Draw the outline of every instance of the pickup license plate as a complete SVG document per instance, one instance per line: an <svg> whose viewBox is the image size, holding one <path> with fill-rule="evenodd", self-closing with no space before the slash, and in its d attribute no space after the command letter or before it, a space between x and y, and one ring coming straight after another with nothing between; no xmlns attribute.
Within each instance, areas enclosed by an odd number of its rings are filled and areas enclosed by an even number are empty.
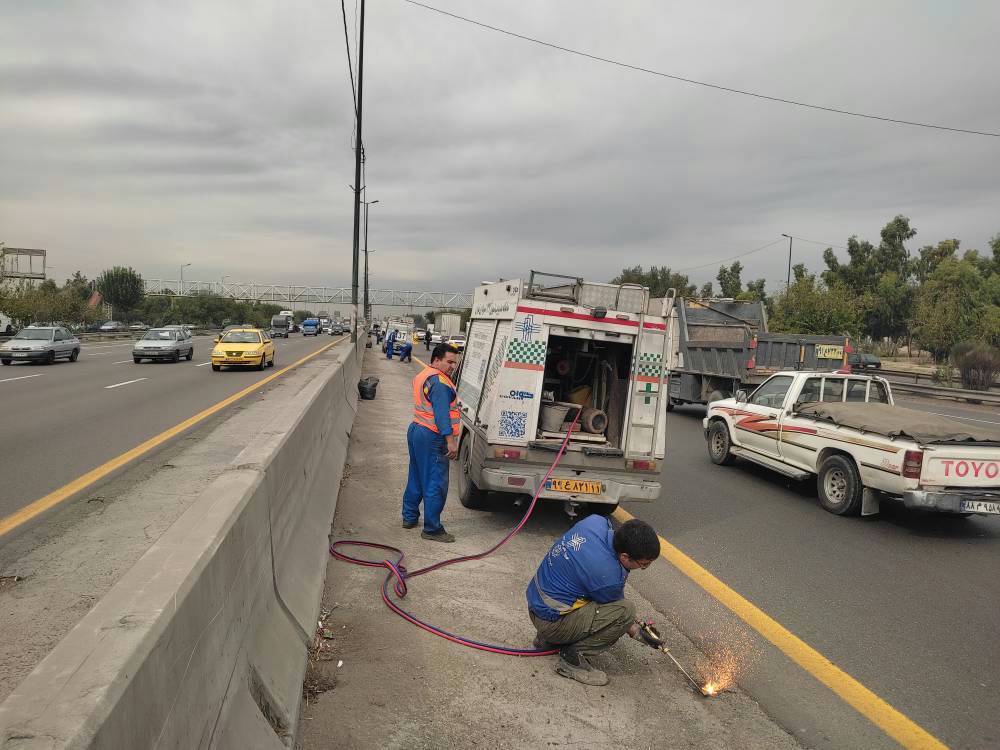
<svg viewBox="0 0 1000 750"><path fill-rule="evenodd" d="M550 479L547 483L546 488L553 491L580 494L592 494L597 495L603 493L603 487L601 481L590 480L568 479Z"/></svg>
<svg viewBox="0 0 1000 750"><path fill-rule="evenodd" d="M963 512L997 514L1000 515L1000 502L968 500L962 500L960 503L960 511Z"/></svg>
<svg viewBox="0 0 1000 750"><path fill-rule="evenodd" d="M14 352L16 353L12 353L12 357L17 358L24 358L28 356L27 353L19 352Z"/></svg>

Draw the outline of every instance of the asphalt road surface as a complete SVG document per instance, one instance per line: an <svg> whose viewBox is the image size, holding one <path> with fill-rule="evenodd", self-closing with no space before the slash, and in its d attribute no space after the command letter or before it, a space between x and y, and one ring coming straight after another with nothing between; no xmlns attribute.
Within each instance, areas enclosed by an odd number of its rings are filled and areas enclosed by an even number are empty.
<svg viewBox="0 0 1000 750"><path fill-rule="evenodd" d="M0 455L4 469L0 486L0 519L14 512L94 468L338 338L326 335L306 338L293 334L289 339L276 339L275 370L229 369L214 373L208 359L213 343L212 337L195 337L195 355L192 361L133 364L130 341L84 344L77 363L60 361L53 365L22 363L0 368Z"/></svg>
<svg viewBox="0 0 1000 750"><path fill-rule="evenodd" d="M683 407L672 412L668 420L668 453L662 477L664 492L656 504L624 503L623 508L654 525L662 536L903 714L952 748L1000 748L1000 607L1000 517L949 517L911 513L899 504L883 502L881 515L869 518L840 518L822 510L816 498L814 481L798 483L744 462L726 468L710 463L702 433L703 408ZM836 747L896 746L839 698L786 658L767 643L748 686L763 707L809 746ZM670 565L655 576L634 575L630 580L695 639L711 630L723 642L732 631L720 621L733 615L716 604ZM954 402L905 398L900 405L978 422L1000 423L1000 411Z"/></svg>

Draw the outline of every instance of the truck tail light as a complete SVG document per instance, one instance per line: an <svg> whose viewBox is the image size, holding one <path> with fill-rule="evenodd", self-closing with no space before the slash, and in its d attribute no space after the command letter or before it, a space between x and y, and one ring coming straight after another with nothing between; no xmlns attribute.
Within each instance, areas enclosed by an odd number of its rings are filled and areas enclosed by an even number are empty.
<svg viewBox="0 0 1000 750"><path fill-rule="evenodd" d="M509 486L522 487L526 484L526 477L514 477L512 476L507 478L507 483Z"/></svg>
<svg viewBox="0 0 1000 750"><path fill-rule="evenodd" d="M645 459L630 459L626 461L626 469L629 470L654 472L658 470L658 461Z"/></svg>
<svg viewBox="0 0 1000 750"><path fill-rule="evenodd" d="M518 448L502 447L494 448L494 458L501 459L506 459L519 460L524 458L524 451Z"/></svg>
<svg viewBox="0 0 1000 750"><path fill-rule="evenodd" d="M922 464L923 452L918 450L909 450L905 452L902 470L902 477L912 479L919 479L921 474Z"/></svg>

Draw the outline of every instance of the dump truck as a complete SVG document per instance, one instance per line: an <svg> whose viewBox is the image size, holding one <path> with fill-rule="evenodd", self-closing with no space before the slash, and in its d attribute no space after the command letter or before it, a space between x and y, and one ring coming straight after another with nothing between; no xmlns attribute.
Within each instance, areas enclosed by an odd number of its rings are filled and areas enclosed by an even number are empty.
<svg viewBox="0 0 1000 750"><path fill-rule="evenodd" d="M460 501L468 508L484 507L487 491L518 495L539 493L540 499L561 501L572 518L584 504L598 512L611 512L622 500L655 500L660 494L659 472L665 449L666 393L666 362L673 344L667 323L674 296L652 300L648 289L634 284L610 284L532 271L528 279L485 284L475 288L467 344L457 382L461 426L458 483ZM545 478L553 458L568 435L567 450L553 476Z"/></svg>
<svg viewBox="0 0 1000 750"><path fill-rule="evenodd" d="M834 370L847 366L847 357L853 351L847 335L821 336L791 333L768 333L765 305L756 301L679 299L673 309L670 321L675 346L670 359L669 409L678 404L705 404L734 396L741 389L751 390L776 372L784 370Z"/></svg>

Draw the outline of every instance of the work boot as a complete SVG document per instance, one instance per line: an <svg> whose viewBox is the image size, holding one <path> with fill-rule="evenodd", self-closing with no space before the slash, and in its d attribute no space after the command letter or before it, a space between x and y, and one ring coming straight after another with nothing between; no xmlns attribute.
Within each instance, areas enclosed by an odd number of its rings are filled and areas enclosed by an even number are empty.
<svg viewBox="0 0 1000 750"><path fill-rule="evenodd" d="M564 649L561 653L555 669L557 674L577 681L585 685L602 686L609 682L606 673L591 666L585 657L569 649Z"/></svg>
<svg viewBox="0 0 1000 750"><path fill-rule="evenodd" d="M455 540L455 536L442 529L438 532L434 533L429 533L425 531L421 531L421 537L424 539L446 543L453 543Z"/></svg>
<svg viewBox="0 0 1000 750"><path fill-rule="evenodd" d="M418 525L419 521L419 517L412 521L408 521L404 519L402 522L402 528L407 529L413 529Z"/></svg>

